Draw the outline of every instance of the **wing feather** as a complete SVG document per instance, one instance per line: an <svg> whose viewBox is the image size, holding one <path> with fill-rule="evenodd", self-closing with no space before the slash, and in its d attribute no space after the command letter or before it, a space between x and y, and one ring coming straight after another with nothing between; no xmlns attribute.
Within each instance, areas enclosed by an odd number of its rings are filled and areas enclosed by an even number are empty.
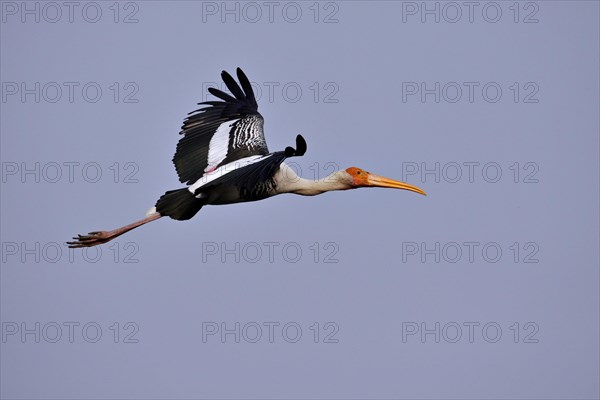
<svg viewBox="0 0 600 400"><path fill-rule="evenodd" d="M227 163L243 158L255 155L265 155L269 154L263 131L264 120L258 111L258 107L251 84L246 75L238 67L237 74L241 88L231 75L224 71L220 75L233 96L214 88L208 88L209 93L223 101L207 101L198 104L204 107L191 112L184 122L180 133L184 136L179 140L173 160L180 181L190 184L199 180L205 174Z"/></svg>
<svg viewBox="0 0 600 400"><path fill-rule="evenodd" d="M244 93L240 87L231 75L225 71L222 71L221 76L226 85L229 90L236 98L237 99L241 101L246 100L246 97Z"/></svg>
<svg viewBox="0 0 600 400"><path fill-rule="evenodd" d="M239 68L237 68L237 76L248 99L255 108L259 108L258 107L253 91L251 84L244 72Z"/></svg>
<svg viewBox="0 0 600 400"><path fill-rule="evenodd" d="M208 89L209 93L227 102L235 102L236 99L233 97L220 90L215 88L209 87ZM218 104L220 102L213 102L207 101L200 104L207 104L214 103Z"/></svg>

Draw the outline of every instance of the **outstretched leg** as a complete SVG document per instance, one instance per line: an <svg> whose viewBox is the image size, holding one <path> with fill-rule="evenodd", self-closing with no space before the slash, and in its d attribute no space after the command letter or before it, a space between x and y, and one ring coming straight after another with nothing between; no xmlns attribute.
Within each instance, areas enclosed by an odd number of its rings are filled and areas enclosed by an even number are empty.
<svg viewBox="0 0 600 400"><path fill-rule="evenodd" d="M140 226L158 219L162 217L161 213L155 212L150 214L145 218L131 224L109 231L97 231L88 233L88 235L78 235L77 237L73 237L74 241L68 242L69 248L76 248L96 246L110 241L123 234Z"/></svg>

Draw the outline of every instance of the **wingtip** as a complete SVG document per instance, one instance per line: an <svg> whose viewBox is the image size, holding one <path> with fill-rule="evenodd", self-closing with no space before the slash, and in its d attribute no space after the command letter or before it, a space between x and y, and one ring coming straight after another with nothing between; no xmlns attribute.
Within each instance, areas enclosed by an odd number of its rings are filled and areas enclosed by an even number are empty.
<svg viewBox="0 0 600 400"><path fill-rule="evenodd" d="M285 148L284 152L287 158L288 157L299 156L303 156L305 153L307 149L307 145L305 140L304 139L301 135L297 135L296 140L296 148L289 146Z"/></svg>
<svg viewBox="0 0 600 400"><path fill-rule="evenodd" d="M233 79L233 78L226 70L222 70L221 75L222 79L230 78Z"/></svg>
<svg viewBox="0 0 600 400"><path fill-rule="evenodd" d="M239 67L236 68L236 73L238 77L238 78L243 79L243 78L248 79L247 76L243 70Z"/></svg>
<svg viewBox="0 0 600 400"><path fill-rule="evenodd" d="M306 141L303 137L302 135L298 134L296 138L296 149L297 153L301 156L304 155L307 149L307 145Z"/></svg>

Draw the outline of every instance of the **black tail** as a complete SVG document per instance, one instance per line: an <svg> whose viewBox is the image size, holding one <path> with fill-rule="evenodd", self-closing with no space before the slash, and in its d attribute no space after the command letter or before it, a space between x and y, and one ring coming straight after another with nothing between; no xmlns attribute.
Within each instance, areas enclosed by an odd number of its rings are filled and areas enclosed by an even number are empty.
<svg viewBox="0 0 600 400"><path fill-rule="evenodd" d="M178 220L187 220L192 218L202 207L205 204L203 200L196 198L186 187L181 189L168 191L156 202L156 211L163 216L168 216L173 219Z"/></svg>

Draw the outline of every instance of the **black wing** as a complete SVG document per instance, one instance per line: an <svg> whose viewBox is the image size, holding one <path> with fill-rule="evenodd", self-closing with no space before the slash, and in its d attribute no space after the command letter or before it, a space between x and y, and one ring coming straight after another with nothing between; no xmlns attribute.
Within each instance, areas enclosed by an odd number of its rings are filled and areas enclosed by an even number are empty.
<svg viewBox="0 0 600 400"><path fill-rule="evenodd" d="M250 82L242 70L238 67L237 74L241 88L230 74L223 70L221 76L233 96L214 88L208 88L209 92L223 101L206 101L198 104L210 106L191 112L184 122L181 132L184 136L179 142L173 159L180 181L191 184L201 179L204 174L221 166L241 158L256 155L265 155L269 153L263 131L263 118L258 111L258 106Z"/></svg>
<svg viewBox="0 0 600 400"><path fill-rule="evenodd" d="M202 192L208 192L212 188L222 186L234 186L238 188L241 198L245 200L258 200L270 196L270 190L274 188L273 177L279 168L281 164L286 158L305 155L307 147L306 140L299 134L296 138L296 148L288 146L284 151L280 151L273 153L254 163L231 171L196 189L194 195L196 196Z"/></svg>

